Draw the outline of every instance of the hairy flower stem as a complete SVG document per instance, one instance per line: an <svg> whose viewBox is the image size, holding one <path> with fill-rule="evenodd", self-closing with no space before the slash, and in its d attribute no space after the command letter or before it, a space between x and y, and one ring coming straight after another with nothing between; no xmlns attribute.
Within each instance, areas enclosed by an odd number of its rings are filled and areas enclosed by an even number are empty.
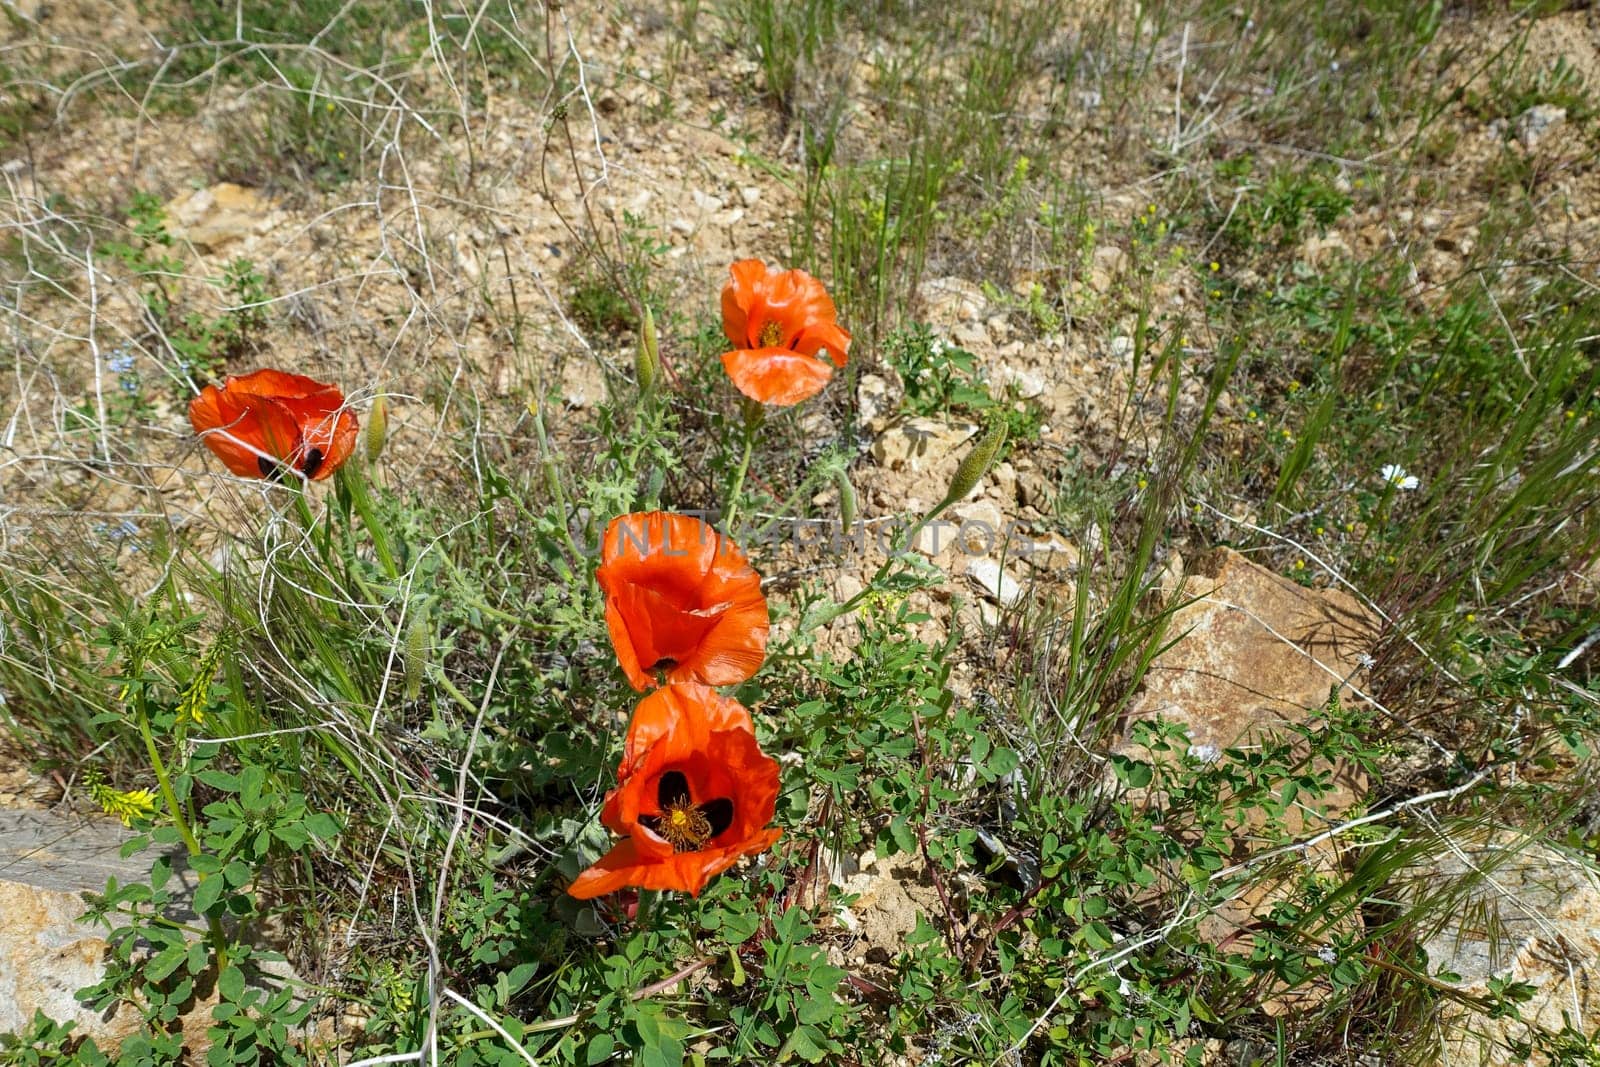
<svg viewBox="0 0 1600 1067"><path fill-rule="evenodd" d="M811 496L822 482L836 477L836 469L827 463L820 465L803 479L799 486L777 509L773 516L756 529L750 540L753 543L763 543L771 530L792 513L802 500ZM847 532L850 524L844 523Z"/></svg>
<svg viewBox="0 0 1600 1067"><path fill-rule="evenodd" d="M572 536L569 524L569 513L565 493L561 483L560 473L550 446L543 421L542 410L536 400L528 405L533 422L547 488L556 507L560 528L571 555L569 563L575 573L588 570L583 566L584 554Z"/></svg>
<svg viewBox="0 0 1600 1067"><path fill-rule="evenodd" d="M764 421L764 409L758 404L745 399L743 406L744 417L742 454L728 499L728 504L723 524L724 532L731 537L735 536L735 526L742 492L752 455L756 433Z"/></svg>
<svg viewBox="0 0 1600 1067"><path fill-rule="evenodd" d="M183 815L183 811L171 785L170 776L153 738L144 696L141 691L135 703L137 725L161 793L175 826L191 857L198 857L203 850ZM219 976L228 964L227 938L216 916L206 916ZM200 881L217 876L200 873L198 877Z"/></svg>

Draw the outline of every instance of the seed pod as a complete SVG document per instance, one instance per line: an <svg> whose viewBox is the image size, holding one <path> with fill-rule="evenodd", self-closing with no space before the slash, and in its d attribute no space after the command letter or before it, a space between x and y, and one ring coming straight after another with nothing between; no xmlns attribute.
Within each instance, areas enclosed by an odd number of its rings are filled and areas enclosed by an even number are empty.
<svg viewBox="0 0 1600 1067"><path fill-rule="evenodd" d="M373 400L366 429L365 441L368 463L375 463L380 456L386 443L387 433L387 402L385 397L380 395Z"/></svg>
<svg viewBox="0 0 1600 1067"><path fill-rule="evenodd" d="M996 422L987 434L961 462L957 469L944 502L948 504L960 500L973 490L995 462L1006 439L1006 425L1002 422Z"/></svg>
<svg viewBox="0 0 1600 1067"><path fill-rule="evenodd" d="M653 389L658 378L660 365L658 341L652 310L649 305L645 303L641 323L639 341L636 357L636 372L639 389L642 394L649 394Z"/></svg>
<svg viewBox="0 0 1600 1067"><path fill-rule="evenodd" d="M853 526L856 520L858 500L847 470L841 468L835 474L835 484L840 496L840 522L846 534Z"/></svg>
<svg viewBox="0 0 1600 1067"><path fill-rule="evenodd" d="M407 630L403 663L406 699L413 702L420 697L428 647L429 636L425 611L419 611Z"/></svg>

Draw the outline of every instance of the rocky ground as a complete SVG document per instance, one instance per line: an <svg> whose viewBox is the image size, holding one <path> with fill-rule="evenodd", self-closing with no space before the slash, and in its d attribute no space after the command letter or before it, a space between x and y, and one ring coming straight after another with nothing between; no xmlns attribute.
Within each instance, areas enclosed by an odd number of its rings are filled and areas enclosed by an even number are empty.
<svg viewBox="0 0 1600 1067"><path fill-rule="evenodd" d="M190 436L167 337L149 328L147 280L92 254L90 222L119 222L135 189L164 204L179 273L164 284L196 316L220 315L230 304L211 281L242 257L259 269L271 303L256 350L343 385L363 413L379 395L390 403L389 478L425 485L461 463L446 428L477 422L485 440L526 441L528 401L558 397L546 417L557 442L570 442L630 372L634 338L583 324L573 305L587 241L647 252L653 290L673 295L678 315L663 334L669 367L693 358L687 334L710 316L728 262L747 256L783 259L805 196L796 175L804 132L754 95L760 64L705 32L704 55L684 55L645 7L589 18L573 3L534 60L584 84L555 121L546 98L492 82L470 102L438 66L431 79L329 91L326 108L358 119L345 181L301 184L243 164L234 151L250 96L220 79L188 109L109 105L108 72L92 70L48 97L58 119L6 147L0 213L19 252L8 256L1 531L8 544L89 538L127 553L130 581L160 573L147 533L158 525L222 553L231 516L263 508L260 493L223 476ZM1141 379L1125 293L1148 283L1155 315L1195 322L1174 404L1197 410L1216 339L1203 326L1206 282L1192 269L1137 276L1128 246L1090 242L1067 285L1085 313L1044 327L1019 306L1036 277L1023 253L1009 278L974 269L978 256L937 248L907 298L909 314L976 356L990 384L1039 411L1039 437L1011 454L917 546L951 580L927 601L930 637L960 618L970 636L953 683L966 695L983 686L997 658L990 634L1021 612L1070 611L1080 573L1109 549L1061 534L1051 504L1068 462L1121 477L1148 462L1167 399ZM1177 610L1172 636L1123 719L1161 712L1188 724L1199 756L1302 720L1329 697L1366 702L1368 657L1384 621L1374 602L1325 577L1299 584L1231 549L1214 550L1217 530L1261 520L1250 500L1196 500L1222 518L1163 549L1151 578ZM1510 118L1479 122L1465 106L1435 130L1432 165L1389 174L1381 153L1340 178L1356 208L1288 253L1305 271L1383 256L1408 261L1421 300L1442 292L1502 226L1483 194L1514 156L1538 190L1520 224L1566 256L1600 257L1600 181L1587 130L1558 106L1538 105ZM121 1024L72 1006L69 991L89 983L105 941L73 921L79 898L127 865L112 858L119 827L88 816L70 782L0 755L0 1032L21 1026L37 1008L113 1037ZM1506 855L1491 837L1456 857L1487 876L1427 947L1473 993L1506 974L1534 985L1539 1018L1600 1020L1600 895L1591 872L1544 848ZM868 523L931 505L979 428L969 420L902 414L904 386L863 331L848 375L808 429L856 448L852 473ZM1586 86L1600 86L1600 14L1580 7L1535 21L1524 38L1510 21L1447 17L1430 57L1450 57L1426 74L1464 100L1489 90L1491 60L1515 46L1536 66L1564 62ZM6 2L8 46L66 79L80 48L107 62L144 63L167 27L143 8ZM866 967L891 956L938 896L907 857L841 862L834 878L859 900L843 916L838 958ZM1127 220L1146 210L1159 169L1085 106L1059 167L1063 178L1089 183L1100 215ZM892 58L851 41L832 60L856 89L840 152L868 151L884 125L872 92ZM1346 870L1358 860L1338 831L1343 813L1367 804L1365 780L1349 774L1324 806L1298 813L1306 834L1328 837L1292 860ZM773 553L774 577L817 577L844 600L863 587L879 556L814 557L794 547ZM1246 90L1190 120L1193 134L1289 153L1253 122ZM1358 181L1457 186L1446 207L1394 210L1406 196L1364 197ZM1217 917L1219 939L1242 934L1273 900L1269 889ZM1511 1062L1477 1057L1477 1018L1446 1045L1447 1063ZM140 402L111 435L106 412L122 378ZM1216 408L1242 438L1247 404L1224 391Z"/></svg>

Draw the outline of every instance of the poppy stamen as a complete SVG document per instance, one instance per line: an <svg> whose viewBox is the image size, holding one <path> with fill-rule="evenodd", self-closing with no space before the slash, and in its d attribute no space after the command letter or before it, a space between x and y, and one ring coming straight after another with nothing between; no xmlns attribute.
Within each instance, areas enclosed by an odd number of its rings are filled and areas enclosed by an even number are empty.
<svg viewBox="0 0 1600 1067"><path fill-rule="evenodd" d="M681 771L666 771L657 782L658 803L661 809L660 816L641 816L640 822L674 847L675 852L698 851L731 826L733 819L733 802L723 797L697 806L691 798L687 778Z"/></svg>
<svg viewBox="0 0 1600 1067"><path fill-rule="evenodd" d="M762 327L758 336L758 340L761 347L765 348L778 347L783 337L783 328L777 321L769 320Z"/></svg>
<svg viewBox="0 0 1600 1067"><path fill-rule="evenodd" d="M698 851L706 845L715 834L711 821L703 810L684 796L678 798L671 804L663 807L661 816L641 816L640 822L653 832L673 846L674 851L679 853Z"/></svg>

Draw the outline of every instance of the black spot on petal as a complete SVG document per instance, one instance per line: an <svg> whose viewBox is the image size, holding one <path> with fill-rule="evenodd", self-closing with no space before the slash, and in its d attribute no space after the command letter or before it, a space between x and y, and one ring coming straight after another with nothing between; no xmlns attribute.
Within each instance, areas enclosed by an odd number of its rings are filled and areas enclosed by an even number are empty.
<svg viewBox="0 0 1600 1067"><path fill-rule="evenodd" d="M662 810L689 801L691 797L686 776L679 771L666 771L658 781L658 805Z"/></svg>
<svg viewBox="0 0 1600 1067"><path fill-rule="evenodd" d="M731 826L734 816L734 806L732 800L725 798L719 798L710 801L700 806L700 810L705 816L711 827L711 835L713 839L725 831Z"/></svg>

